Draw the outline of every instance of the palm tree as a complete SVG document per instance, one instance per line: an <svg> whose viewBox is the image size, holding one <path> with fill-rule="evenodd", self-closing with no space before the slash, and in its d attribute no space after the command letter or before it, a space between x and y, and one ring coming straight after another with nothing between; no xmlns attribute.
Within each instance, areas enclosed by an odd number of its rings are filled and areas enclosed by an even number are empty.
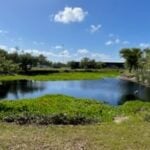
<svg viewBox="0 0 150 150"><path fill-rule="evenodd" d="M137 70L139 66L139 60L140 60L142 56L142 52L141 49L137 48L125 48L120 51L121 57L122 57L126 60L126 64L129 69L129 72L132 72L133 68L135 70Z"/></svg>

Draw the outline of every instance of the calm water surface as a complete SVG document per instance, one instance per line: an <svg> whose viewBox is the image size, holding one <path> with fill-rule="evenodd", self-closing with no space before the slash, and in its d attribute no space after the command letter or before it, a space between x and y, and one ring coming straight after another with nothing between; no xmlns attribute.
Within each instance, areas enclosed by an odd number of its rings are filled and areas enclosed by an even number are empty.
<svg viewBox="0 0 150 150"><path fill-rule="evenodd" d="M63 94L80 98L86 98L95 99L106 102L113 105L118 105L122 104L127 101L131 100L140 99L144 101L149 101L150 99L150 88L145 87L132 82L127 81L119 79L111 78L105 78L107 79L97 80L93 80L71 81L28 81L24 80L18 81L8 81L0 82L0 99L9 99L14 100L26 98L32 98L42 96L46 94Z"/></svg>

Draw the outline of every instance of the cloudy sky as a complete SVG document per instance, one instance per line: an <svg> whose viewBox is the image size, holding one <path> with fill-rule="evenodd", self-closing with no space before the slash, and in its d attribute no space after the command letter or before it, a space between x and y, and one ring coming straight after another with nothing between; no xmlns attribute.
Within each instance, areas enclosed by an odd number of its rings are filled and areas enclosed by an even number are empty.
<svg viewBox="0 0 150 150"><path fill-rule="evenodd" d="M19 48L36 55L41 53L47 56L50 60L57 61L79 60L84 57L88 57L103 61L122 61L119 55L119 50L124 47L140 47L144 48L150 46L150 8L149 10L150 0L0 0L0 48L5 48L10 52L14 51L14 47L18 46Z"/></svg>

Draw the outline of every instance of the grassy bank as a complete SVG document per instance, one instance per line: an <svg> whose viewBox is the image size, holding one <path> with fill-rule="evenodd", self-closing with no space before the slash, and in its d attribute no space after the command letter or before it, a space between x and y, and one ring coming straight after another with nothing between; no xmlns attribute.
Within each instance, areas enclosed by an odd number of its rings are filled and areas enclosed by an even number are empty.
<svg viewBox="0 0 150 150"><path fill-rule="evenodd" d="M113 121L114 118L118 116L126 116L131 120L141 121L145 120L149 121L150 119L150 103L142 102L138 101L128 102L121 106L115 107L96 101L92 100L80 99L75 98L61 95L48 95L39 98L22 100L20 101L1 101L0 104L0 119L7 122L15 122L21 124L33 124L31 123L40 124L46 124L44 125L51 124L85 124L94 123L109 122Z"/></svg>
<svg viewBox="0 0 150 150"><path fill-rule="evenodd" d="M121 106L115 107L93 100L81 99L60 95L49 95L38 98L22 100L20 101L1 101L0 104L0 148L5 150L6 149L27 149L31 150L36 149L50 149L79 150L77 149L97 150L101 149L110 150L135 149L145 150L149 149L150 145L149 139L150 131L150 103L143 102L137 101L128 102ZM114 119L118 117L127 117L127 119L117 124ZM40 125L47 125L50 123L56 124L60 126L53 125L45 126ZM73 126L79 124L85 124L84 125ZM20 124L25 124L21 127Z"/></svg>
<svg viewBox="0 0 150 150"><path fill-rule="evenodd" d="M117 71L114 70L114 71L91 72L68 72L53 73L46 75L34 75L30 76L24 75L12 75L14 76L6 75L0 75L0 81L17 80L27 79L28 80L37 80L44 81L53 80L51 81L60 80L81 80L96 79L100 79L106 77L115 77L119 75L119 71L115 70Z"/></svg>
<svg viewBox="0 0 150 150"><path fill-rule="evenodd" d="M112 107L95 101L91 101L83 99L78 99L71 97L60 95L48 95L42 97L30 100L29 99L20 101L4 101L0 102L0 118L3 119L8 116L10 116L9 118L13 117L14 116L25 114L25 116L28 112L29 116L33 115L36 116L40 115L49 116L58 115L58 119L60 118L64 119L61 121L65 121L64 114L68 117L78 116L79 117L84 117L88 119L96 120L100 121L101 119L105 120L110 118L109 117L108 115L106 119L106 113L110 112L114 109Z"/></svg>
<svg viewBox="0 0 150 150"><path fill-rule="evenodd" d="M150 124L146 122L140 123L142 122L128 122L117 125L119 124L109 123L102 123L101 125L75 126L50 126L46 127L34 126L22 126L11 124L0 123L0 149L6 150L11 149L18 150L22 149L35 150L45 149L60 150L78 150L82 149L89 150L124 150L128 149L135 150L149 150L150 144L149 140L150 130Z"/></svg>

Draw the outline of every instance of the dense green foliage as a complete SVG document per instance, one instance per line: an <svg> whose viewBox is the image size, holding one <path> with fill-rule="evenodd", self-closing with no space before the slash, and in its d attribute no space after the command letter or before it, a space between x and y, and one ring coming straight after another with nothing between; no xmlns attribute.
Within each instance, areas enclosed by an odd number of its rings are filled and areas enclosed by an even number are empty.
<svg viewBox="0 0 150 150"><path fill-rule="evenodd" d="M0 104L0 116L1 120L9 122L16 122L21 124L26 123L50 124L83 124L93 122L102 122L113 121L113 119L117 116L128 116L131 118L129 119L143 120L148 116L150 115L150 103L142 102L138 101L128 102L121 106L115 107L106 104L93 100L79 99L71 97L60 95L49 95L38 98L32 99L27 99L19 101L1 101Z"/></svg>
<svg viewBox="0 0 150 150"><path fill-rule="evenodd" d="M139 60L140 60L142 56L142 52L141 49L137 48L125 48L120 51L121 57L123 57L126 61L126 65L129 69L129 72L132 72L133 69L136 70L139 68Z"/></svg>
<svg viewBox="0 0 150 150"><path fill-rule="evenodd" d="M4 50L0 49L0 65L1 69L0 71L6 73L14 72L12 73L19 71L19 70L25 72L30 71L33 66L50 65L51 65L51 62L48 61L45 56L41 55L37 56L33 56L33 55L29 53L24 53L22 50L21 53L19 49L16 49L16 51L12 53L8 53Z"/></svg>
<svg viewBox="0 0 150 150"><path fill-rule="evenodd" d="M45 124L51 123L60 124L75 124L77 120L81 120L82 121L78 123L84 123L92 121L98 121L105 120L109 110L111 113L111 107L100 103L95 101L91 101L80 99L76 99L72 97L70 97L59 95L53 95L51 96L46 96L39 98L31 100L11 101L6 101L0 102L0 118L5 121L10 122L11 122L15 121L20 123L20 119L24 121L26 123L24 120L27 119L27 123L33 122L33 123L37 123L37 121L40 125L41 120L45 121L46 123ZM113 114L111 114L106 118L108 119ZM74 119L75 123L72 123Z"/></svg>
<svg viewBox="0 0 150 150"><path fill-rule="evenodd" d="M1 72L5 73L3 72L10 74L18 71L19 67L17 64L13 63L13 61L11 60L7 60L5 56L0 56L0 72Z"/></svg>
<svg viewBox="0 0 150 150"><path fill-rule="evenodd" d="M141 84L150 85L150 49L146 49L143 51L143 55L141 60L140 61L140 67L137 71L136 73L136 77L137 81L143 83Z"/></svg>
<svg viewBox="0 0 150 150"><path fill-rule="evenodd" d="M148 48L144 49L134 48L125 48L120 51L121 56L126 60L126 65L128 69L129 67L129 72L132 73L131 72L134 74L131 74L132 79L133 77L135 78L134 81L136 78L136 81L145 85L150 85L150 49ZM133 70L135 71L133 72L132 72ZM129 73L128 76L130 76Z"/></svg>

